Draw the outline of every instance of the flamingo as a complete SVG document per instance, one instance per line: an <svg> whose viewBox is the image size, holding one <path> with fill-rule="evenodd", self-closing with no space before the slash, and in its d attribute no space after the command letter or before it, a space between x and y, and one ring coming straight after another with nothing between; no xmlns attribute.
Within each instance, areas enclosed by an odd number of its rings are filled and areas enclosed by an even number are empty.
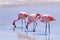
<svg viewBox="0 0 60 40"><path fill-rule="evenodd" d="M13 30L15 30L16 26L16 21L20 20L21 18L21 26L23 26L23 19L25 22L25 26L26 24L26 20L25 20L28 15L28 13L26 12L19 12L18 17L17 19L12 22L14 23L12 23L14 27Z"/></svg>
<svg viewBox="0 0 60 40"><path fill-rule="evenodd" d="M40 19L40 21L46 23L45 34L46 36L47 28L48 26L49 30L48 29L50 35L50 23L51 21L55 21L56 20L53 16L49 15L43 15Z"/></svg>
<svg viewBox="0 0 60 40"><path fill-rule="evenodd" d="M32 23L33 21L33 32L35 32L35 29L37 25L37 21L36 23L37 19L40 19L41 15L38 13L36 14L30 14L28 17L28 21L26 27L27 31L28 29L28 25Z"/></svg>

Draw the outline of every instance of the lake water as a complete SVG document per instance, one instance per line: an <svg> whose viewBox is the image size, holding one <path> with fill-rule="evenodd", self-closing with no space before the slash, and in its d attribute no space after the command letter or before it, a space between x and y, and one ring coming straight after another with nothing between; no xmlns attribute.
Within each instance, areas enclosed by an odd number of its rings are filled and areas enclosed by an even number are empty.
<svg viewBox="0 0 60 40"><path fill-rule="evenodd" d="M60 6L29 6L31 7L27 6L23 7L25 6L22 7L22 6L18 7L10 7L0 8L0 40L60 40ZM29 14L36 13L40 13L41 15L46 14L48 14L53 15L56 20L57 21L54 21L50 23L51 27L51 32L50 36L48 35L44 36L46 35L44 35L45 23L42 23L38 21L38 26L36 28L36 32L35 33L31 32L27 32L29 33L25 32L25 29L22 30L24 31L19 31L21 30L20 25L20 21L17 21L16 25L17 25L16 31L12 31L13 25L12 26L12 21L17 18L17 16L20 11L28 12ZM29 31L33 30L32 29L32 23L29 28ZM25 27L24 26L24 28L25 28Z"/></svg>

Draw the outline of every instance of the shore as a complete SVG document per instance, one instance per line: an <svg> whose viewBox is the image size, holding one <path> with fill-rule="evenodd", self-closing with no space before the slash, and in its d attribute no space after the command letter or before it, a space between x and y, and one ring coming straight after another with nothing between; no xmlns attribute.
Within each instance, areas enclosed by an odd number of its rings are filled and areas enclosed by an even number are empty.
<svg viewBox="0 0 60 40"><path fill-rule="evenodd" d="M0 3L0 7L15 7L24 6L28 7L26 6L59 6L60 5L60 1L16 1L18 2L11 3L5 2L7 3Z"/></svg>

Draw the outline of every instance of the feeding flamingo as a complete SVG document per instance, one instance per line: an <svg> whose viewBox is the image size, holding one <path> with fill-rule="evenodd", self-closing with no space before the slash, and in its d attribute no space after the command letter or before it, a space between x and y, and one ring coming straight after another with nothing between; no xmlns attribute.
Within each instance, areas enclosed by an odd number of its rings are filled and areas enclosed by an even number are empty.
<svg viewBox="0 0 60 40"><path fill-rule="evenodd" d="M32 23L33 21L33 32L35 32L35 29L37 25L37 21L36 23L37 19L40 19L41 15L38 13L36 14L30 14L28 17L28 21L26 27L27 31L28 29L28 25Z"/></svg>
<svg viewBox="0 0 60 40"><path fill-rule="evenodd" d="M45 22L46 23L45 34L46 35L47 30L47 26L49 29L49 35L50 33L50 23L51 21L55 21L57 19L54 19L54 17L50 15L43 15L40 19L41 22Z"/></svg>
<svg viewBox="0 0 60 40"><path fill-rule="evenodd" d="M21 26L23 26L23 19L25 22L25 26L26 24L26 20L25 20L28 15L28 13L26 12L21 12L18 14L18 18L17 19L13 21L13 26L14 26L13 30L15 30L16 26L16 21L20 20L21 18Z"/></svg>

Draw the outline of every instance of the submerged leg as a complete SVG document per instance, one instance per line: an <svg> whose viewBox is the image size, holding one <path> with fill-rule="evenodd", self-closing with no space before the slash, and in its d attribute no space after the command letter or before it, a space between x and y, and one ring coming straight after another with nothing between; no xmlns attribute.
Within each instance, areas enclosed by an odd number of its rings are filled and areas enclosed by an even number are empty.
<svg viewBox="0 0 60 40"><path fill-rule="evenodd" d="M21 18L21 26L23 29L23 20Z"/></svg>
<svg viewBox="0 0 60 40"><path fill-rule="evenodd" d="M47 22L46 24L45 31L45 36L47 32Z"/></svg>
<svg viewBox="0 0 60 40"><path fill-rule="evenodd" d="M14 26L13 31L15 31L16 26Z"/></svg>
<svg viewBox="0 0 60 40"><path fill-rule="evenodd" d="M26 19L24 20L25 24L25 28L26 26Z"/></svg>
<svg viewBox="0 0 60 40"><path fill-rule="evenodd" d="M23 20L21 18L21 31L23 31Z"/></svg>
<svg viewBox="0 0 60 40"><path fill-rule="evenodd" d="M32 22L27 22L26 28L28 31L28 25Z"/></svg>
<svg viewBox="0 0 60 40"><path fill-rule="evenodd" d="M35 21L33 24L33 31L34 33L37 25L37 24Z"/></svg>
<svg viewBox="0 0 60 40"><path fill-rule="evenodd" d="M50 35L50 24L48 22L49 33Z"/></svg>

